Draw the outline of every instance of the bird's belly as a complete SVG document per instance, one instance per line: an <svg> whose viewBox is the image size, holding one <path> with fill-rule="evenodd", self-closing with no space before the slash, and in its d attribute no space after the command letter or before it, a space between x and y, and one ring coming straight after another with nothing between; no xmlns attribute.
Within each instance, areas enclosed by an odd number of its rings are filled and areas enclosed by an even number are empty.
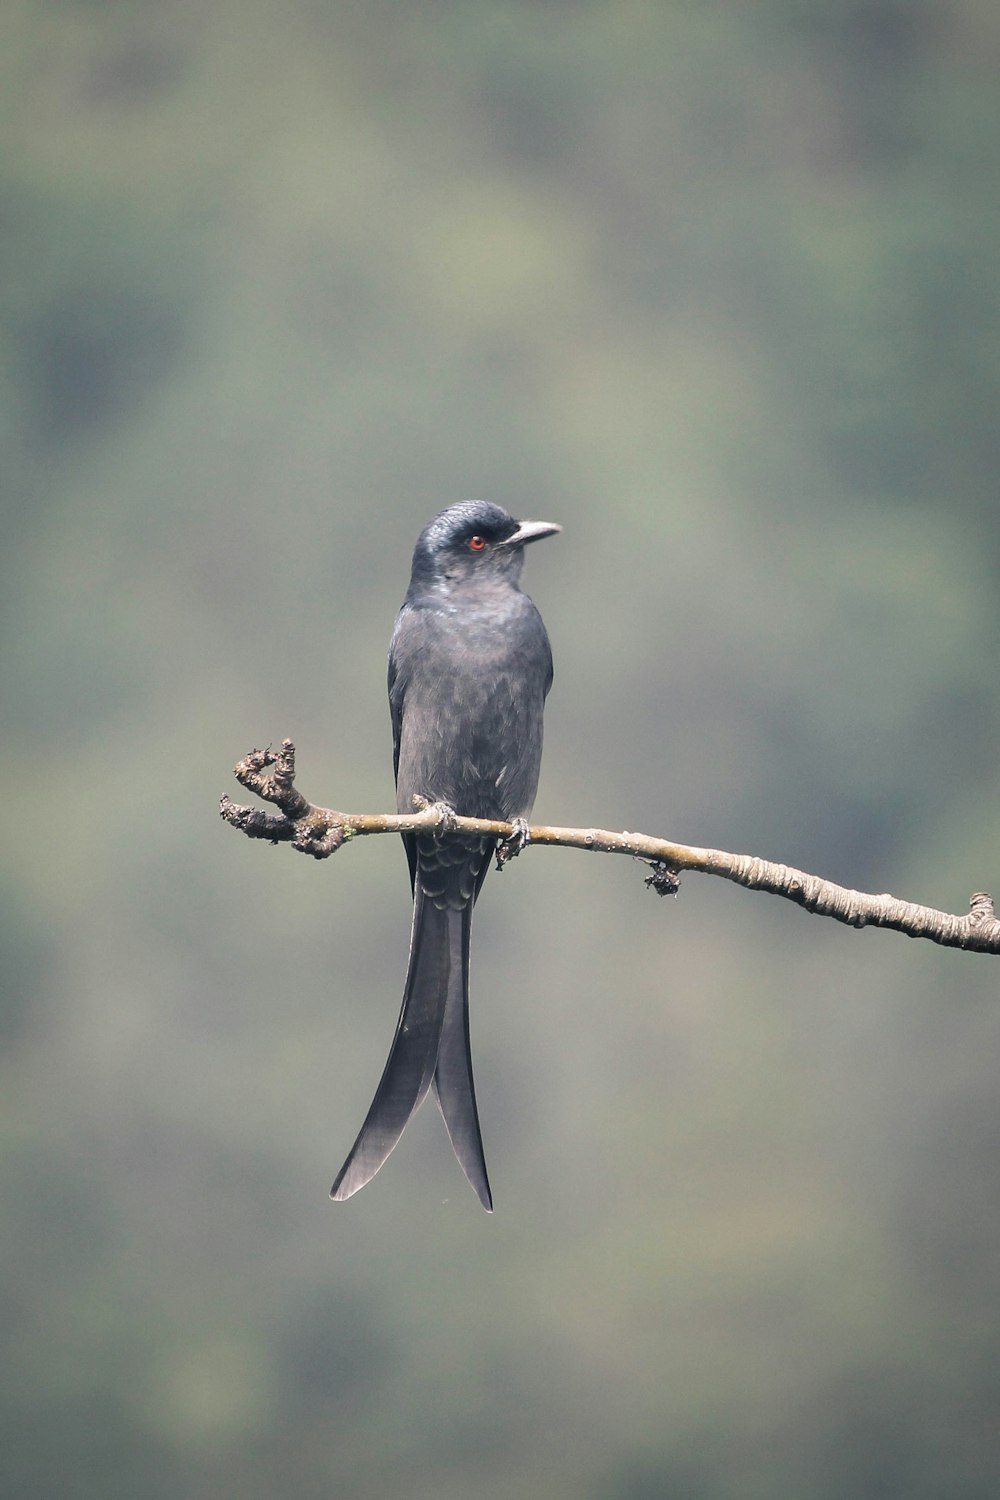
<svg viewBox="0 0 1000 1500"><path fill-rule="evenodd" d="M448 804L460 815L505 819L528 815L534 798L540 765L542 704L519 687L514 673L492 671L471 677L467 673L438 675L426 687L418 680L410 683L401 730L398 776L398 804L401 811L412 808L413 793Z"/></svg>

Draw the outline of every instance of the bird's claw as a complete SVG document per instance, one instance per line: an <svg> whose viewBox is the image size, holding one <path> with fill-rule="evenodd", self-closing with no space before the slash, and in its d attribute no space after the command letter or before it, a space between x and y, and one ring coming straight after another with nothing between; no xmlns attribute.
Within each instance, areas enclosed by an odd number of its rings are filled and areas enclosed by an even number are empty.
<svg viewBox="0 0 1000 1500"><path fill-rule="evenodd" d="M501 840L497 845L495 853L497 870L501 872L505 864L522 853L530 842L530 829L526 819L522 817L518 817L511 820L514 831L508 839Z"/></svg>
<svg viewBox="0 0 1000 1500"><path fill-rule="evenodd" d="M445 801L431 801L419 795L414 795L413 801L419 812L432 812L438 817L438 827L435 831L435 835L453 833L456 827L457 815L454 809Z"/></svg>

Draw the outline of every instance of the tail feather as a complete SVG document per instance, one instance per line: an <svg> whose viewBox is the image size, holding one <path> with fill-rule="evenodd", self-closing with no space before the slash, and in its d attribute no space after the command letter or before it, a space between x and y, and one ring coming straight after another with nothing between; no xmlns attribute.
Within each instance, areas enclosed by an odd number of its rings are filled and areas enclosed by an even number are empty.
<svg viewBox="0 0 1000 1500"><path fill-rule="evenodd" d="M469 968L472 910L472 901L460 910L447 913L453 924L452 944L453 956L433 1084L435 1094L458 1161L488 1213L493 1207L476 1104L469 1032ZM454 956L454 930L457 926L461 950Z"/></svg>
<svg viewBox="0 0 1000 1500"><path fill-rule="evenodd" d="M396 1145L408 1120L424 1098L434 1076L453 973L462 974L461 931L456 920L461 914L437 909L416 885L409 960L401 1010L389 1056L369 1112L353 1146L330 1191L335 1200L348 1199L375 1175Z"/></svg>

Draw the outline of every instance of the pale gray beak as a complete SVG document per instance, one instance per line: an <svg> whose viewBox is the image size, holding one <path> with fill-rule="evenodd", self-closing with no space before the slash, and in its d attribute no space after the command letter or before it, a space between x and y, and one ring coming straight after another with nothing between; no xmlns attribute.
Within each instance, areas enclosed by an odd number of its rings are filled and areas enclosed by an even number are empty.
<svg viewBox="0 0 1000 1500"><path fill-rule="evenodd" d="M523 520L518 523L518 529L504 541L503 545L510 546L522 546L526 544L561 532L562 528L559 524L537 521Z"/></svg>

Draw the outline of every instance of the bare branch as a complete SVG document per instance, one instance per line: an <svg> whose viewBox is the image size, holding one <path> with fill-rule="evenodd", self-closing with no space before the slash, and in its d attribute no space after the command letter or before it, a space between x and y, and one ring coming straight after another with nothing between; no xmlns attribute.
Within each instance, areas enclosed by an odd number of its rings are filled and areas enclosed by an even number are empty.
<svg viewBox="0 0 1000 1500"><path fill-rule="evenodd" d="M868 894L844 888L794 868L749 856L678 844L640 833L537 825L525 830L521 824L461 817L439 804L424 804L411 814L350 814L311 805L295 787L295 747L287 738L278 752L253 750L234 770L241 785L280 810L277 815L235 804L225 795L219 804L222 817L250 837L290 843L295 850L325 859L351 838L373 834L431 831L441 840L466 833L493 837L513 853L527 844L556 846L632 856L652 869L645 882L659 894L677 894L680 870L711 874L761 892L779 895L812 912L858 928L876 926L977 953L1000 953L1000 925L991 895L981 892L972 895L968 912L959 916L901 900L889 894Z"/></svg>

